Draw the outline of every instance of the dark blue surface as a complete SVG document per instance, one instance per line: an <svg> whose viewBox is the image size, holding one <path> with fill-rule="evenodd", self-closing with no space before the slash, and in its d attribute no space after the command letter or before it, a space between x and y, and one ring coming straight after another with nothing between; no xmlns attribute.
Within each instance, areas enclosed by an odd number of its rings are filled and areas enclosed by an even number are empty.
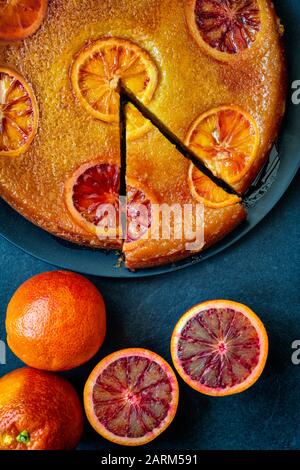
<svg viewBox="0 0 300 470"><path fill-rule="evenodd" d="M135 280L112 280L90 277L102 292L107 303L108 323L108 334L103 347L95 359L85 366L67 374L81 394L84 382L96 362L106 354L120 348L138 346L153 349L170 361L169 340L175 322L187 308L196 303L210 298L229 298L248 304L262 319L269 333L270 351L265 371L259 381L250 389L242 394L224 398L212 398L201 395L189 388L180 380L180 404L177 416L169 429L146 448L169 449L300 449L300 366L294 366L291 361L291 343L296 339L300 339L300 238L299 195L300 173L289 189L275 209L250 233L239 242L219 255L185 270L149 279ZM0 281L0 340L5 338L4 324L6 305L17 286L34 274L53 268L25 254L0 238L0 258L1 262ZM94 433L88 425L80 448L111 448L112 446ZM22 364L8 351L7 366L0 365L0 375Z"/></svg>

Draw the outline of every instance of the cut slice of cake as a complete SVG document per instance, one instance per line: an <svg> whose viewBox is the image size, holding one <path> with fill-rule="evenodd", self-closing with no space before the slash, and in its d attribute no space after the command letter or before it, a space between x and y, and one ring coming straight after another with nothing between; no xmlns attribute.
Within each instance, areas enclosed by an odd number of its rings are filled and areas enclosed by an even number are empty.
<svg viewBox="0 0 300 470"><path fill-rule="evenodd" d="M204 175L165 138L155 126L148 121L149 133L133 141L129 138L126 143L127 147L126 181L127 185L127 230L126 237L123 247L127 267L131 269L143 268L165 264L190 256L206 248L219 240L236 227L246 216L246 212L238 197L227 193Z"/></svg>
<svg viewBox="0 0 300 470"><path fill-rule="evenodd" d="M123 22L122 32L133 41L145 48L156 63L159 71L159 81L154 96L146 105L154 115L217 175L222 178L240 193L245 192L262 167L277 136L285 107L286 89L286 67L282 42L283 30L271 0L236 0L232 2L220 0L162 0L150 2L153 8L148 8L149 1L128 0L126 12L122 10ZM146 10L148 21L143 20ZM116 8L122 8L121 1ZM153 17L149 21L150 11Z"/></svg>

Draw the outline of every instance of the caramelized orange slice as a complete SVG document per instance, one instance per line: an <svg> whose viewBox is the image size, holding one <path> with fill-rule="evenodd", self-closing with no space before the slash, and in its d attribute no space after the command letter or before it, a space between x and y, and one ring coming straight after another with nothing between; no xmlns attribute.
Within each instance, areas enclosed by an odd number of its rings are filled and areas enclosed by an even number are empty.
<svg viewBox="0 0 300 470"><path fill-rule="evenodd" d="M46 0L0 0L0 41L13 41L22 40L36 32L40 26L46 14L48 1Z"/></svg>
<svg viewBox="0 0 300 470"><path fill-rule="evenodd" d="M120 83L127 88L143 103L149 102L153 96L158 82L158 71L156 66L149 54L131 41L121 38L111 37L97 40L85 46L76 56L71 68L71 80L74 91L80 103L94 118L107 122L119 122L119 101ZM135 132L136 112L133 117ZM128 113L129 121L132 111L130 107Z"/></svg>
<svg viewBox="0 0 300 470"><path fill-rule="evenodd" d="M221 208L229 206L238 203L241 199L237 196L229 194L217 185L209 178L205 175L192 163L189 168L188 182L191 193L194 198L208 207L215 208Z"/></svg>
<svg viewBox="0 0 300 470"><path fill-rule="evenodd" d="M259 139L259 132L255 120L246 112L236 106L224 106L211 110L203 114L192 124L190 129L186 138L186 144L206 165L214 174L230 184L240 181L247 172L252 164L256 156Z"/></svg>
<svg viewBox="0 0 300 470"><path fill-rule="evenodd" d="M157 203L156 197L143 185L136 180L127 178L127 214L126 221L127 219L126 236L126 244L130 245L130 249L134 247L134 242L138 242L143 239L147 240L150 234L151 225L153 220L152 213L152 205Z"/></svg>
<svg viewBox="0 0 300 470"><path fill-rule="evenodd" d="M31 88L19 74L12 70L0 67L0 156L16 156L25 153L28 149L35 136L38 125L38 106L33 92Z"/></svg>
<svg viewBox="0 0 300 470"><path fill-rule="evenodd" d="M262 18L261 7L261 0L188 0L186 3L186 12L188 25L197 43L209 53L220 59L229 58L250 48L256 40L257 36L261 29Z"/></svg>
<svg viewBox="0 0 300 470"><path fill-rule="evenodd" d="M144 117L136 107L129 103L126 108L126 132L127 140L130 141L136 140L137 138L141 137L146 134L151 130L151 124L149 120Z"/></svg>
<svg viewBox="0 0 300 470"><path fill-rule="evenodd" d="M66 182L65 187L65 201L68 209L74 221L87 231L105 239L110 237L117 238L119 231L119 188L120 182L119 169L117 165L108 163L103 163L96 160L81 165Z"/></svg>

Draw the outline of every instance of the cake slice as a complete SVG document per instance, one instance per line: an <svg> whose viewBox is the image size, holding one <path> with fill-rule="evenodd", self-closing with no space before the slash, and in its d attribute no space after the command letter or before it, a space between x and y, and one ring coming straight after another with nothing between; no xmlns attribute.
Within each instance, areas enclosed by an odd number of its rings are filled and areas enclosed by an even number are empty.
<svg viewBox="0 0 300 470"><path fill-rule="evenodd" d="M240 193L245 192L265 162L277 135L285 107L286 89L286 67L282 42L283 28L276 14L273 4L270 0L238 0L228 2L223 0L177 0L141 1L128 0L126 12L122 8L123 2L116 2L116 10L122 10L123 19L122 34L146 49L157 65L159 72L159 80L154 96L146 105L159 120L215 173Z"/></svg>
<svg viewBox="0 0 300 470"><path fill-rule="evenodd" d="M126 238L123 247L127 267L131 269L145 268L169 263L192 255L210 246L235 228L246 216L245 210L238 197L227 193L213 182L199 170L170 143L151 122L147 120L148 133L134 140L128 139L126 143L127 225Z"/></svg>

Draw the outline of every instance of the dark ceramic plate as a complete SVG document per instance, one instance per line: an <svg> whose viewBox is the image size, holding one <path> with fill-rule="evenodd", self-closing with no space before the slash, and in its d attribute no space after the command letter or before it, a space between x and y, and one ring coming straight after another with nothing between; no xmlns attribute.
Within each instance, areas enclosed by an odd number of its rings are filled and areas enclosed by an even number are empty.
<svg viewBox="0 0 300 470"><path fill-rule="evenodd" d="M271 210L285 192L300 166L300 105L292 102L292 95L295 91L292 86L295 81L300 79L300 63L296 57L295 51L300 50L300 5L298 0L278 0L274 2L287 31L285 36L289 73L289 90L287 102L287 111L278 142L271 153L268 163L248 192L246 204L248 209L248 220L228 236L216 245L201 254L167 266L132 272L128 271L124 266L119 267L119 253L88 249L61 240L40 229L29 222L7 205L4 201L0 200L0 234L9 241L26 252L44 261L63 268L93 275L121 278L129 278L149 276L165 273L180 269L204 260L220 252L244 236L260 222Z"/></svg>

